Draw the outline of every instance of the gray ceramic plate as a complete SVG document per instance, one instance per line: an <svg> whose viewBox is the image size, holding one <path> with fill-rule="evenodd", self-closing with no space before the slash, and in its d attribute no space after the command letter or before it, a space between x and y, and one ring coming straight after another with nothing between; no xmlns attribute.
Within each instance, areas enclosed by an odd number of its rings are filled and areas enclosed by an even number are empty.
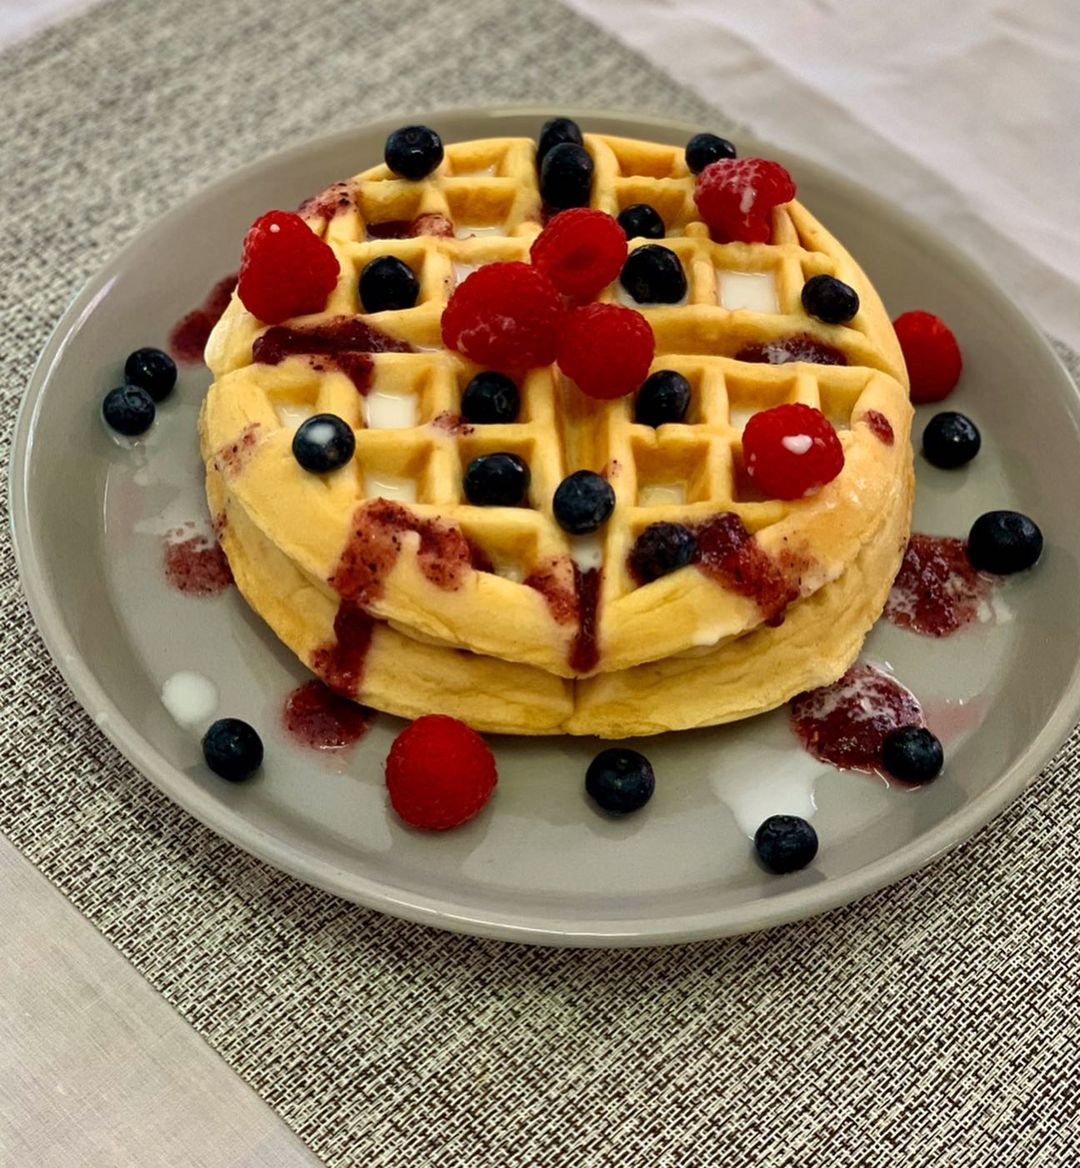
<svg viewBox="0 0 1080 1168"><path fill-rule="evenodd" d="M495 799L461 831L432 836L403 829L386 808L381 763L401 723L383 716L363 742L345 754L324 755L294 745L278 727L282 699L305 673L231 591L209 600L171 591L161 571L161 531L205 514L194 430L207 372L188 366L147 442L134 449L115 443L98 419L100 397L118 380L124 354L143 344L163 344L170 328L235 262L244 229L265 208L294 206L306 195L379 159L386 132L405 121L432 121L448 140L535 133L547 111L491 109L404 117L316 141L248 167L176 209L125 249L76 296L42 355L18 422L12 473L14 527L23 580L43 636L73 690L104 732L163 791L214 830L277 867L352 900L404 917L457 930L524 941L584 945L643 945L711 937L783 923L845 903L909 874L970 835L1016 797L1064 739L1080 713L1080 598L1075 500L1080 497L1080 398L1039 333L984 274L931 231L841 177L780 151L742 141L742 150L780 158L794 172L801 197L862 261L893 315L915 306L939 312L955 329L966 357L965 378L950 404L971 414L983 428L984 451L966 471L947 473L919 464L916 529L961 535L984 509L1013 506L1037 517L1048 539L1042 564L1003 593L1005 618L937 643L881 624L866 643L865 658L886 663L919 695L948 749L947 772L926 789L900 793L871 778L818 765L795 743L783 710L730 728L667 736L644 743L658 776L657 794L644 812L621 823L600 818L585 802L581 777L597 743L568 740L493 740L501 777ZM202 765L197 733L174 722L159 698L165 679L184 669L210 677L220 693L219 711L248 719L263 731L268 757L261 777L238 788L219 781ZM749 837L764 815L788 811L812 815L823 846L812 868L784 878L769 877L753 862ZM696 127L638 117L580 113L588 129L683 143Z"/></svg>

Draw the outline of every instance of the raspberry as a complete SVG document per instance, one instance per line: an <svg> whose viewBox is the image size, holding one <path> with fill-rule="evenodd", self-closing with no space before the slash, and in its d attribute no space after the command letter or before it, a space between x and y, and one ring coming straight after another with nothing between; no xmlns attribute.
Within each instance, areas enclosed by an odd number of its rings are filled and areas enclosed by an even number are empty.
<svg viewBox="0 0 1080 1168"><path fill-rule="evenodd" d="M570 311L566 318L558 345L558 362L562 372L576 383L586 396L602 399L612 399L631 393L641 385L647 374L654 354L655 342L651 326L642 314L632 309L612 304L590 304Z"/></svg>
<svg viewBox="0 0 1080 1168"><path fill-rule="evenodd" d="M796 499L813 494L839 474L844 464L844 453L836 432L821 411L803 404L784 404L755 414L747 421L742 437L744 462L748 476L765 495L779 499Z"/></svg>
<svg viewBox="0 0 1080 1168"><path fill-rule="evenodd" d="M627 237L614 218L602 211L585 208L574 208L555 215L533 243L530 254L533 264L547 275L562 294L584 300L591 299L618 276L627 255Z"/></svg>
<svg viewBox="0 0 1080 1168"><path fill-rule="evenodd" d="M550 364L555 358L558 332L564 310L556 289L542 272L520 261L487 264L468 276L453 292L442 316L442 338L447 347L458 351L479 364L502 371L512 371Z"/></svg>
<svg viewBox="0 0 1080 1168"><path fill-rule="evenodd" d="M740 241L754 243L766 243L771 241L771 210L795 197L796 187L787 170L778 163L758 158L743 159L721 159L708 165L697 177L694 199L700 213L719 242Z"/></svg>
<svg viewBox="0 0 1080 1168"><path fill-rule="evenodd" d="M955 387L962 371L962 356L955 336L940 318L926 311L910 311L899 316L893 323L909 373L911 401L917 403L942 401Z"/></svg>
<svg viewBox="0 0 1080 1168"><path fill-rule="evenodd" d="M245 237L238 286L239 299L255 317L268 324L277 324L292 317L322 311L337 282L339 263L332 249L316 235L298 214L272 210L256 220Z"/></svg>
<svg viewBox="0 0 1080 1168"><path fill-rule="evenodd" d="M487 803L498 781L494 757L481 736L460 721L444 715L425 715L415 720L395 738L386 761L386 782L392 806L399 816L412 826L434 830L450 829L473 817Z"/></svg>

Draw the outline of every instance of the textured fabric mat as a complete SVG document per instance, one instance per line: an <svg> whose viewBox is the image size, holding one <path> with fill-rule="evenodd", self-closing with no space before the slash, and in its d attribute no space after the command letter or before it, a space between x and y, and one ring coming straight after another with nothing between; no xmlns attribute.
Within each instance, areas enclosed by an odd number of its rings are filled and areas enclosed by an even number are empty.
<svg viewBox="0 0 1080 1168"><path fill-rule="evenodd" d="M278 874L213 836L136 774L83 715L45 654L20 597L5 523L0 558L3 625L0 827L328 1164L373 1166L836 1165L1064 1166L1076 1152L1080 1069L1076 928L1080 893L1080 739L1075 738L1022 799L968 845L891 890L799 926L734 940L660 951L543 951L459 938L369 913ZM588 103L681 115L723 129L724 119L561 6L493 0L298 5L281 0L120 0L30 42L0 58L0 154L5 198L0 213L0 411L5 444L35 356L72 293L136 230L218 175L273 148L398 109L504 100Z"/></svg>

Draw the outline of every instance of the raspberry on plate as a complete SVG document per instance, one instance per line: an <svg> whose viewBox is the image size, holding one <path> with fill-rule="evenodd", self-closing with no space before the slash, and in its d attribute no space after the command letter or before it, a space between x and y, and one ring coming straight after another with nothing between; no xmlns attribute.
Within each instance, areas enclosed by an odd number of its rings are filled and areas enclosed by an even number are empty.
<svg viewBox="0 0 1080 1168"><path fill-rule="evenodd" d="M562 294L584 300L591 299L618 276L627 255L627 241L625 233L614 218L603 211L586 208L573 208L556 214L532 244L530 255L534 265L546 274Z"/></svg>
<svg viewBox="0 0 1080 1168"><path fill-rule="evenodd" d="M567 315L558 344L558 363L563 373L577 384L587 396L600 399L612 399L634 392L645 379L654 355L655 341L651 326L642 314L630 308L612 304L590 304L572 310Z"/></svg>
<svg viewBox="0 0 1080 1168"><path fill-rule="evenodd" d="M564 310L556 288L544 273L520 261L487 264L472 273L453 291L442 317L442 338L447 347L462 353L476 363L505 372L550 364L555 358L559 329Z"/></svg>
<svg viewBox="0 0 1080 1168"><path fill-rule="evenodd" d="M386 759L385 776L391 804L398 815L411 826L433 830L448 830L472 818L487 803L497 783L497 772L493 755L481 736L457 719L442 715L425 715L415 720L397 736Z"/></svg>
<svg viewBox="0 0 1080 1168"><path fill-rule="evenodd" d="M238 286L238 296L249 312L265 323L278 324L292 317L322 311L337 282L340 265L332 249L316 235L300 216L292 212L270 211L256 220L245 237Z"/></svg>
<svg viewBox="0 0 1080 1168"><path fill-rule="evenodd" d="M810 496L838 476L844 465L843 449L833 427L821 411L804 404L797 403L777 406L754 414L746 424L742 438L744 462L748 476L763 493L773 498L790 500Z"/></svg>
<svg viewBox="0 0 1080 1168"><path fill-rule="evenodd" d="M769 243L771 239L771 212L774 207L790 201L795 197L796 187L787 170L778 163L758 158L721 159L710 164L698 175L695 186L695 202L701 215L719 242Z"/></svg>
<svg viewBox="0 0 1080 1168"><path fill-rule="evenodd" d="M926 311L917 310L904 313L893 322L909 374L911 400L916 403L936 402L943 399L955 388L962 370L962 356L955 336L940 318Z"/></svg>

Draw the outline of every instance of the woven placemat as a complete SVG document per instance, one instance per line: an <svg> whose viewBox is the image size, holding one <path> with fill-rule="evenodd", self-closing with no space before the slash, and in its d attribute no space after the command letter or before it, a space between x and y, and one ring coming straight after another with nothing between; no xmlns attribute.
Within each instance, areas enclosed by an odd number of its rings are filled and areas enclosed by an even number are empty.
<svg viewBox="0 0 1080 1168"><path fill-rule="evenodd" d="M330 1166L811 1165L1064 1165L1075 1152L1078 1082L1076 930L1080 889L1080 742L1076 738L1025 796L972 842L897 887L808 923L746 938L660 951L545 951L455 937L363 911L272 871L201 828L131 769L83 714L47 657L20 596L5 524L0 557L3 626L0 827ZM601 105L680 115L720 129L726 120L608 37L555 4L478 0L302 5L282 0L120 0L19 47L0 60L0 157L5 165L0 226L0 411L5 443L35 356L71 295L134 231L215 177L268 150L396 110L504 100Z"/></svg>

